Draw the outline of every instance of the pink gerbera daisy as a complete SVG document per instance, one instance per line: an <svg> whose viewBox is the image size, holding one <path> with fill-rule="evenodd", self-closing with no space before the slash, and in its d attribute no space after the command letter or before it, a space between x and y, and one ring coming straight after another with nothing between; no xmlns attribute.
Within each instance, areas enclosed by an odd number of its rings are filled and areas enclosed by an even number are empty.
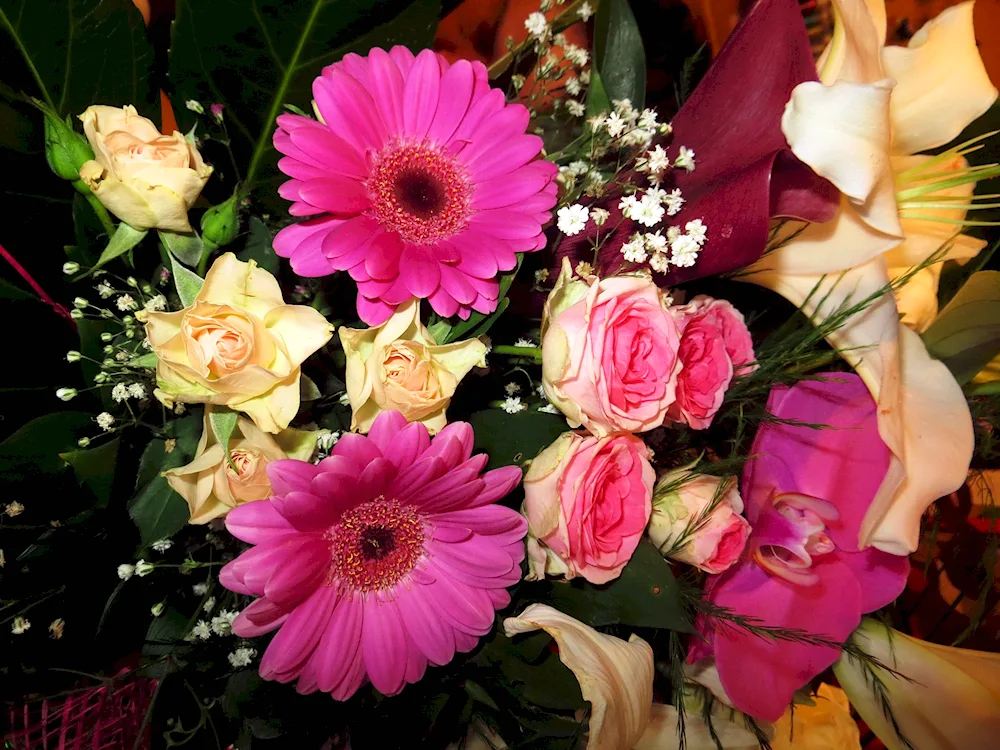
<svg viewBox="0 0 1000 750"><path fill-rule="evenodd" d="M319 121L291 114L280 115L273 143L283 155L278 167L291 178L278 192L292 202L291 215L315 217L280 230L273 243L277 254L290 259L293 270L301 276L321 276L345 269L358 284L358 315L371 326L383 323L398 305L414 297L426 298L439 315L468 317L472 309L486 314L498 307L497 273L513 269L517 253L538 250L546 244L542 230L556 201L555 164L536 158L543 144L539 137L525 134L530 114L522 104L506 104L502 91L490 88L484 64L462 60L453 64L427 49L416 56L402 46L389 51L373 48L366 58L353 53L325 69L312 85Z"/></svg>
<svg viewBox="0 0 1000 750"><path fill-rule="evenodd" d="M488 458L482 454L472 457L473 432L469 423L451 423L431 440L424 424L407 422L398 412L385 412L377 418L368 436L350 433L341 438L330 456L316 465L292 459L272 462L267 468L275 497L235 507L226 518L227 529L238 538L255 545L221 569L220 582L232 591L259 597L232 622L235 634L251 638L279 628L261 660L260 676L286 683L296 679L299 693L323 691L343 701L368 680L382 693L391 696L422 677L428 664L444 665L458 652L469 652L494 624L494 611L510 603L507 588L520 579L527 521L516 511L493 503L515 488L522 474L517 467L505 467L480 474Z"/></svg>

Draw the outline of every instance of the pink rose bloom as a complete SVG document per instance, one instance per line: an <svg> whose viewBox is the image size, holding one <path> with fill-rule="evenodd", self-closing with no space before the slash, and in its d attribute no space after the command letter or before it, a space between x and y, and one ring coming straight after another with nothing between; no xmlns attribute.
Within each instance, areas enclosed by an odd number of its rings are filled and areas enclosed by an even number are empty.
<svg viewBox="0 0 1000 750"><path fill-rule="evenodd" d="M568 579L579 575L594 584L603 584L617 577L634 552L649 521L655 473L648 460L648 450L642 440L631 434L619 433L601 438L567 431L533 460L524 480L525 497L524 511L529 523L529 550L534 577L541 577L547 565L550 573L563 573Z"/></svg>
<svg viewBox="0 0 1000 750"><path fill-rule="evenodd" d="M648 276L575 279L567 261L546 303L542 322L543 384L548 397L567 417L569 424L574 427L582 425L599 437L616 431L639 432L651 430L663 424L668 408L674 402L679 364L678 355L679 337L677 324L665 306L662 294Z"/></svg>
<svg viewBox="0 0 1000 750"><path fill-rule="evenodd" d="M741 515L744 505L733 478L722 479L707 475L691 474L684 468L665 475L659 481L648 530L649 537L663 554L677 561L689 564L711 574L721 573L734 564L743 552L751 529L749 524ZM720 489L724 480L727 486Z"/></svg>
<svg viewBox="0 0 1000 750"><path fill-rule="evenodd" d="M678 355L682 365L677 384L676 402L670 408L669 417L675 421L684 423L695 429L705 429L709 427L722 402L734 375L746 375L753 371L755 358L752 342L743 317L730 303L701 295L685 305L671 307L670 311L682 332Z"/></svg>

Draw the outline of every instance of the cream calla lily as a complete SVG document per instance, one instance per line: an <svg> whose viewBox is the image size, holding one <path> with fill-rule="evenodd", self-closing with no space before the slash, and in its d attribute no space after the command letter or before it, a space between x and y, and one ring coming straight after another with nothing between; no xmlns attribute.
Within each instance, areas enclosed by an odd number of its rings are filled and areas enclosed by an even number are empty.
<svg viewBox="0 0 1000 750"><path fill-rule="evenodd" d="M995 747L1000 731L1000 654L955 648L925 642L894 631L872 619L866 617L854 635L859 646L907 679L880 672L894 715L905 738L918 750L960 750ZM855 660L843 655L834 667L835 674L856 710L890 750L901 750L906 746L884 714L880 703L872 693L869 676Z"/></svg>
<svg viewBox="0 0 1000 750"><path fill-rule="evenodd" d="M713 708L711 730L703 718L701 712L689 710L685 712L684 726L685 746L686 750L715 750L719 747L712 735L713 731L725 750L758 750L760 744L754 734L748 730L742 720L743 716L740 712L717 703ZM672 705L653 704L650 723L640 739L634 746L634 750L680 750L679 716L677 709Z"/></svg>
<svg viewBox="0 0 1000 750"><path fill-rule="evenodd" d="M623 750L636 746L650 722L653 674L653 652L648 643L633 634L628 641L600 633L587 625L547 605L534 603L517 617L507 618L503 624L508 637L541 629L550 634L558 643L560 659L574 674L579 682L583 698L591 703L588 750Z"/></svg>

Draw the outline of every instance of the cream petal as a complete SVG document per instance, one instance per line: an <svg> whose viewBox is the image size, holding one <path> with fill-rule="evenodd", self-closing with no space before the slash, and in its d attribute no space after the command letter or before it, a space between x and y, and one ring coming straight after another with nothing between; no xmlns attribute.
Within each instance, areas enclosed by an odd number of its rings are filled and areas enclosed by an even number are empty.
<svg viewBox="0 0 1000 750"><path fill-rule="evenodd" d="M633 747L639 740L649 723L652 700L653 654L651 646L633 634L628 642L599 632L579 621L543 604L531 604L520 616L505 619L504 626L507 636L543 629L557 641L560 659L574 674L579 682L583 698L591 703L588 750L620 750Z"/></svg>
<svg viewBox="0 0 1000 750"><path fill-rule="evenodd" d="M376 334L372 345L376 348L386 346L397 341L416 341L425 345L430 345L435 343L420 321L420 299L414 298L402 305L401 305L385 323L371 330Z"/></svg>
<svg viewBox="0 0 1000 750"><path fill-rule="evenodd" d="M289 359L293 366L297 366L327 343L333 335L334 327L314 308L301 305L285 305L271 310L264 319L264 323L268 330L283 342Z"/></svg>
<svg viewBox="0 0 1000 750"><path fill-rule="evenodd" d="M902 323L919 334L925 332L938 315L938 287L942 264L935 264L914 272L903 285L895 289L896 306L901 316ZM912 268L889 268L889 277L895 281L910 272Z"/></svg>
<svg viewBox="0 0 1000 750"><path fill-rule="evenodd" d="M253 261L245 262L239 261L233 253L225 253L216 260L206 275L204 284L197 297L198 301L220 304L230 304L252 313L262 319L274 308L284 305L280 286L273 275L260 267Z"/></svg>
<svg viewBox="0 0 1000 750"><path fill-rule="evenodd" d="M261 430L271 433L277 433L286 428L298 412L300 401L300 370L296 369L290 376L262 395L248 400L229 403L230 408L247 414Z"/></svg>
<svg viewBox="0 0 1000 750"><path fill-rule="evenodd" d="M900 679L875 668L885 686L894 715L904 736L923 750L958 750L993 747L1000 732L1000 697L995 691L1000 675L1000 655L946 647L926 643L889 629L870 618L864 618L854 637L860 647L909 679ZM902 750L905 746L883 712L880 701L872 694L869 673L856 661L845 655L834 666L835 674L855 709L890 750Z"/></svg>
<svg viewBox="0 0 1000 750"><path fill-rule="evenodd" d="M653 703L650 721L640 740L633 745L633 750L679 750L678 713L674 706ZM725 750L757 750L760 746L756 738L743 724L743 715L717 703L712 712L713 717L712 728ZM700 711L685 711L685 747L689 750L714 750L718 747Z"/></svg>
<svg viewBox="0 0 1000 750"><path fill-rule="evenodd" d="M948 143L961 133L966 126L987 111L997 98L999 92L990 80L977 48L973 24L974 2L969 1L947 9L922 27L910 41L908 47L886 47L881 54L886 75L896 78L897 86L890 101L893 132L893 149L896 153L913 154Z"/></svg>
<svg viewBox="0 0 1000 750"><path fill-rule="evenodd" d="M149 196L144 192L140 193L135 188L116 179L95 161L90 161L85 163L81 169L81 178L103 205L120 220L139 230L147 230L157 225L158 216L148 201Z"/></svg>
<svg viewBox="0 0 1000 750"><path fill-rule="evenodd" d="M161 187L168 189L178 196L186 208L190 208L198 198L212 171L211 167L205 167L200 173L186 167L148 166L141 169L136 170L132 177L137 186L147 185L152 188Z"/></svg>
<svg viewBox="0 0 1000 750"><path fill-rule="evenodd" d="M872 84L861 84L839 81L830 86L815 82L805 82L796 87L782 117L782 130L794 154L818 174L828 179L849 198L863 221L878 231L901 238L892 167L889 155L891 136L889 121L889 104L893 83L887 78Z"/></svg>
<svg viewBox="0 0 1000 750"><path fill-rule="evenodd" d="M986 245L986 241L967 235L956 233L954 226L924 220L902 219L902 227L906 236L903 242L889 251L884 258L890 267L907 268L925 263L932 255L940 261L951 260L962 262L977 256Z"/></svg>
<svg viewBox="0 0 1000 750"><path fill-rule="evenodd" d="M473 367L486 367L487 347L478 339L470 339L446 345L429 347L428 352L438 364L454 376L457 381L461 381Z"/></svg>
<svg viewBox="0 0 1000 750"><path fill-rule="evenodd" d="M887 22L884 0L834 0L833 5L835 23L833 37L817 63L821 81L828 86L838 80L860 83L873 83L883 78L880 54L886 35Z"/></svg>

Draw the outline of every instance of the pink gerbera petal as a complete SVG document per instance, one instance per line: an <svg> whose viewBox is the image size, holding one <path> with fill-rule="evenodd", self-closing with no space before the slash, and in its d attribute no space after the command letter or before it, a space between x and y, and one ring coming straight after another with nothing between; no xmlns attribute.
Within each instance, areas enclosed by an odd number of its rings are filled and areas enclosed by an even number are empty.
<svg viewBox="0 0 1000 750"><path fill-rule="evenodd" d="M284 157L279 167L293 179L279 190L292 204L289 210L295 216L310 216L308 231L282 230L275 244L279 254L291 259L293 271L310 276L346 270L359 283L358 314L369 326L383 323L397 306L414 297L427 298L438 315L468 318L473 310L489 314L496 309L498 294L485 293L472 279L495 283L496 273L513 268L515 254L543 248L542 224L548 224L555 201L555 165L537 160L542 144L537 136L525 134L529 114L521 104L506 104L502 91L489 88L485 66L462 61L450 65L434 51L424 50L417 56L399 46L387 52L375 49L366 57L352 54L325 69L312 88L322 122L292 115L281 115L273 141ZM328 217L347 222L319 229L319 223Z"/></svg>
<svg viewBox="0 0 1000 750"><path fill-rule="evenodd" d="M389 696L422 677L429 665L444 665L458 652L469 652L493 626L496 609L510 602L504 588L518 583L527 523L514 509L488 504L515 485L521 474L515 466L480 476L488 457L470 456L475 439L470 425L455 422L431 440L424 425L408 422L397 412L384 412L376 421L369 436L349 434L339 440L331 456L315 465L288 460L275 463L276 496L231 511L232 529L255 545L224 567L219 581L231 590L258 598L237 617L233 629L248 638L278 629L260 664L261 676L284 682L296 680L299 693L322 691L341 701L350 697L367 681Z"/></svg>

